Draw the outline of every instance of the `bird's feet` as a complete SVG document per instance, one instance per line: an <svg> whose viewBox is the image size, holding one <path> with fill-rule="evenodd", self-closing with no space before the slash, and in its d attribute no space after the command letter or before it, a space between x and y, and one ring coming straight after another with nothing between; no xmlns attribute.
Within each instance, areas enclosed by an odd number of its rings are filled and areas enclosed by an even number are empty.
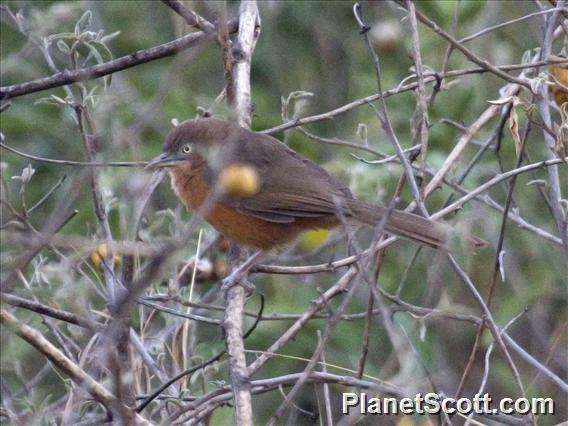
<svg viewBox="0 0 568 426"><path fill-rule="evenodd" d="M222 280L221 289L222 291L226 291L236 285L240 285L244 288L247 293L252 293L255 288L254 284L247 280L245 276L246 272L242 274L234 274L239 271L237 270L229 275L229 276Z"/></svg>
<svg viewBox="0 0 568 426"><path fill-rule="evenodd" d="M256 262L262 253L262 251L257 251L244 262L240 265L228 276L222 281L221 290L226 291L237 284L243 286L246 291L250 293L255 289L254 285L246 279L246 277L251 268L256 264Z"/></svg>

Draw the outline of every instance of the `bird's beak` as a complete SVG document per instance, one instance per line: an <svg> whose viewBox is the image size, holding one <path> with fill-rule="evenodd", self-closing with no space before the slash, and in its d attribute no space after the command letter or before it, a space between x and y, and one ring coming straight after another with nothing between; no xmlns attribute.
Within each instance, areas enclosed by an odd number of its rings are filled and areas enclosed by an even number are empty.
<svg viewBox="0 0 568 426"><path fill-rule="evenodd" d="M162 153L156 157L146 164L145 169L156 169L171 166L175 163L180 160L175 154L170 154Z"/></svg>

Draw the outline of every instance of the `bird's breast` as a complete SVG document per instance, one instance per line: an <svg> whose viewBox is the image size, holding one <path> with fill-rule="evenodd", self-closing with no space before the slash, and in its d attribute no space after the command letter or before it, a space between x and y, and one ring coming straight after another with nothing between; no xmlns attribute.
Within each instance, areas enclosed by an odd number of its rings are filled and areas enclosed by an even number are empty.
<svg viewBox="0 0 568 426"><path fill-rule="evenodd" d="M209 184L199 170L182 170L178 168L173 168L169 170L172 188L176 195L184 204L189 210L198 210L205 200L209 192Z"/></svg>

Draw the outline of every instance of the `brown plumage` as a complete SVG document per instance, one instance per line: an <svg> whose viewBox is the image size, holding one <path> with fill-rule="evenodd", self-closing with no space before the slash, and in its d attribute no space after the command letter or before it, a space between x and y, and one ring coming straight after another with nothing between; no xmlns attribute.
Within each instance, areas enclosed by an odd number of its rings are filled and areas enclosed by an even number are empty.
<svg viewBox="0 0 568 426"><path fill-rule="evenodd" d="M349 189L327 173L324 169L299 155L273 137L253 132L228 121L212 118L203 118L184 122L175 128L168 136L161 155L150 163L148 167L167 167L171 177L172 186L176 194L189 209L197 212L226 237L242 245L264 249L279 247L294 240L299 234L307 230L319 228L332 228L345 221L373 226L377 225L386 212L385 208L365 203L354 198ZM434 247L441 247L445 244L447 227L414 214L396 210L390 213L386 226L388 232ZM253 191L244 195L234 195L219 187L219 175L233 164L252 169L257 180Z"/></svg>

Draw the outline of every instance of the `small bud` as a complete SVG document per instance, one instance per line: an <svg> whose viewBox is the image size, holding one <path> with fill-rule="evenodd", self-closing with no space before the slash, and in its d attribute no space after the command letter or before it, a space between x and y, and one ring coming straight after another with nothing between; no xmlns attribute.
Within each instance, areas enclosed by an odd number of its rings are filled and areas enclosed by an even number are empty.
<svg viewBox="0 0 568 426"><path fill-rule="evenodd" d="M21 175L19 176L12 176L12 179L19 180L21 181L23 185L29 183L32 177L35 173L35 169L32 168L31 164L28 164L22 171Z"/></svg>
<svg viewBox="0 0 568 426"><path fill-rule="evenodd" d="M94 266L98 269L103 270L104 268L103 262L105 261L108 255L108 250L107 245L103 243L98 246L96 250L91 253L90 258ZM121 261L121 257L115 253L114 258L114 264L115 266L119 265Z"/></svg>

